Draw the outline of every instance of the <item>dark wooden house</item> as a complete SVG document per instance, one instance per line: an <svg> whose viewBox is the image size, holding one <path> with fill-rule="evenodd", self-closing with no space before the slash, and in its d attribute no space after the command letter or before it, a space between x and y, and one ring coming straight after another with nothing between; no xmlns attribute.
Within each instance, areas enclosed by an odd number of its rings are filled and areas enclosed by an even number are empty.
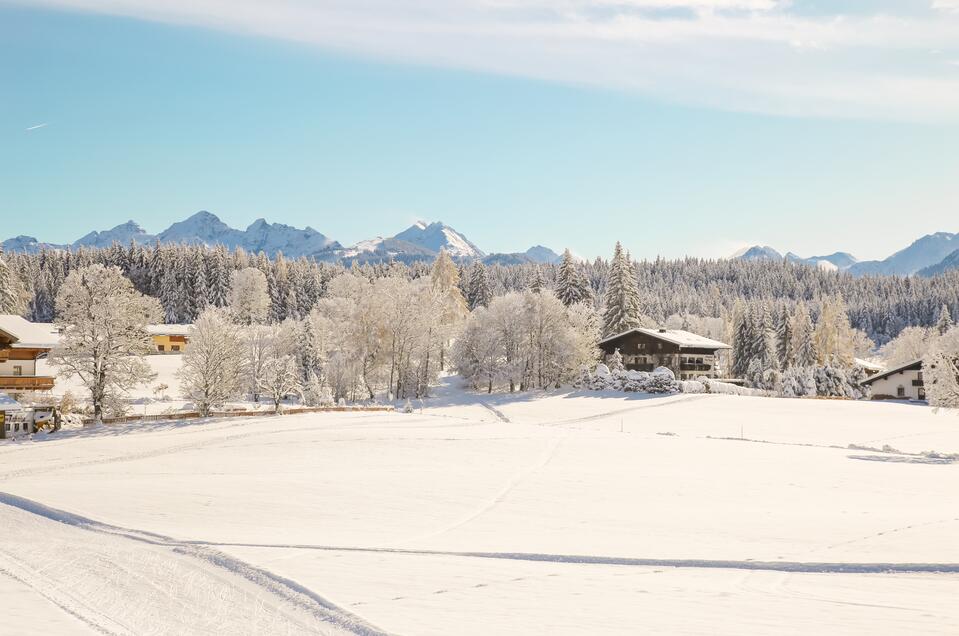
<svg viewBox="0 0 959 636"><path fill-rule="evenodd" d="M651 371L657 367L666 367L672 370L677 379L694 379L701 376L712 378L723 378L727 374L723 368L720 352L730 349L729 345L687 331L668 329L637 328L603 339L599 344L605 356L611 355L618 349L623 358L626 368L630 370Z"/></svg>

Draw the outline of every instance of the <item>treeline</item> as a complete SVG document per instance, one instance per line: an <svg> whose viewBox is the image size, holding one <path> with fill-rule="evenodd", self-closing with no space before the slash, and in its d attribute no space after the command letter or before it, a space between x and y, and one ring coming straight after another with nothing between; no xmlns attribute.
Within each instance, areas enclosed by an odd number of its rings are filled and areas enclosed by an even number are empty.
<svg viewBox="0 0 959 636"><path fill-rule="evenodd" d="M4 253L9 282L0 281L0 302L35 321L50 322L55 318L55 297L70 271L94 264L119 267L138 292L158 299L166 323L193 323L205 308L226 306L233 271L253 267L266 276L270 304L269 320L303 319L326 294L329 281L347 271L369 281L397 275L412 281L429 274L431 263L388 263L347 266L317 262L306 258L290 259L221 248L184 245L115 245L109 248L41 252L36 254ZM813 320L818 320L823 298L843 297L851 325L881 346L909 326L933 326L944 304L954 317L959 317L959 270L931 278L887 276L856 277L800 264L772 261L686 259L633 262L631 269L640 295L629 300L648 321L658 324L709 317L731 322L735 301L775 301L792 307L801 300L807 304ZM507 265L458 264L460 287L471 307L488 305L492 298L537 287L550 288L565 302L564 293L570 291L562 276L563 265ZM607 293L606 285L611 261L601 259L572 266L574 301L588 301L601 308Z"/></svg>

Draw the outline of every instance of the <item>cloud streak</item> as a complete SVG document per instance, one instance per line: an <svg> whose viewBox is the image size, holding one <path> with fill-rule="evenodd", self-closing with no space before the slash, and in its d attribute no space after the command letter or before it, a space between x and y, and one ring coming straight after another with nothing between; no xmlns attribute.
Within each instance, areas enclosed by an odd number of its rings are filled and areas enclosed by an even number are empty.
<svg viewBox="0 0 959 636"><path fill-rule="evenodd" d="M48 126L50 124L48 123L42 123L36 125L30 126L24 129L27 131L27 132L43 128Z"/></svg>
<svg viewBox="0 0 959 636"><path fill-rule="evenodd" d="M951 62L959 57L959 0L903 0L900 12L825 13L807 0L332 0L317 2L306 0L166 0L162 4L146 0L34 0L30 5L89 11L209 28L294 41L370 58L502 74L636 92L682 104L785 115L843 117L910 121L959 122L959 74Z"/></svg>

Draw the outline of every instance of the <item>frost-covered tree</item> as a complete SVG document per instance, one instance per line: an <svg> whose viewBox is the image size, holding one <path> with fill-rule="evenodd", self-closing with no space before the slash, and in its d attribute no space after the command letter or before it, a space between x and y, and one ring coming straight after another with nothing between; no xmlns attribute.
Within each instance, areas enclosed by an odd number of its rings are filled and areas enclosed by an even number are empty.
<svg viewBox="0 0 959 636"><path fill-rule="evenodd" d="M818 356L813 339L813 326L807 305L801 301L797 304L791 320L791 332L793 363L800 368L809 368L817 364Z"/></svg>
<svg viewBox="0 0 959 636"><path fill-rule="evenodd" d="M226 401L241 396L246 388L247 373L245 367L247 352L241 327L232 322L228 313L221 309L210 308L204 311L196 320L190 332L190 343L182 357L182 365L177 374L185 398L192 401L201 415L207 416L214 408L222 406Z"/></svg>
<svg viewBox="0 0 959 636"><path fill-rule="evenodd" d="M854 339L844 300L839 295L823 299L819 318L813 332L813 339L819 358L819 363L823 365L842 366L848 368L853 367L854 351Z"/></svg>
<svg viewBox="0 0 959 636"><path fill-rule="evenodd" d="M270 307L270 298L266 276L257 268L249 267L233 272L228 302L235 321L242 325L264 324L269 317Z"/></svg>
<svg viewBox="0 0 959 636"><path fill-rule="evenodd" d="M924 381L927 395L930 405L939 408L959 408L959 328L954 327L943 335L937 338L931 350L926 357L923 364Z"/></svg>
<svg viewBox="0 0 959 636"><path fill-rule="evenodd" d="M933 346L937 333L935 329L919 327L905 327L899 335L880 349L880 355L889 367L894 367L925 359Z"/></svg>
<svg viewBox="0 0 959 636"><path fill-rule="evenodd" d="M944 335L956 325L952 318L951 314L947 305L943 304L941 308L939 316L935 326L936 331L940 336Z"/></svg>
<svg viewBox="0 0 959 636"><path fill-rule="evenodd" d="M754 329L754 322L748 305L741 301L734 306L732 320L732 374L736 377L741 378L745 376L753 356L753 344L755 340Z"/></svg>
<svg viewBox="0 0 959 636"><path fill-rule="evenodd" d="M531 292L538 293L545 289L547 285L546 280L543 274L543 270L538 266L534 271L529 287Z"/></svg>
<svg viewBox="0 0 959 636"><path fill-rule="evenodd" d="M146 326L159 320L161 310L157 301L139 294L118 268L92 265L72 272L62 286L57 297L57 325L63 334L59 346L51 353L51 360L63 377L76 376L89 392L96 421L102 420L105 405L112 404L124 393L136 386L150 381L156 376L142 357L154 351L152 340Z"/></svg>
<svg viewBox="0 0 959 636"><path fill-rule="evenodd" d="M798 397L815 396L817 392L817 387L813 370L809 367L792 366L783 371L781 382L781 396L794 398Z"/></svg>
<svg viewBox="0 0 959 636"><path fill-rule="evenodd" d="M776 348L779 361L780 369L783 370L793 366L795 357L793 351L793 343L791 317L786 305L782 303L776 317L775 332Z"/></svg>
<svg viewBox="0 0 959 636"><path fill-rule="evenodd" d="M0 249L0 314L21 314L25 308L24 298L25 291L19 279L14 272L10 269L5 260L2 249Z"/></svg>
<svg viewBox="0 0 959 636"><path fill-rule="evenodd" d="M265 341L263 362L257 378L258 390L272 401L275 410L279 411L283 400L294 394L299 394L302 387L301 377L296 362L295 353L296 343L294 322L286 322L279 324L275 324L262 328Z"/></svg>
<svg viewBox="0 0 959 636"><path fill-rule="evenodd" d="M459 287L459 271L445 249L441 249L429 274L433 292L438 296L439 308L439 314L436 318L438 331L437 336L440 346L439 368L444 370L446 353L454 330L465 317L468 310L466 301Z"/></svg>
<svg viewBox="0 0 959 636"><path fill-rule="evenodd" d="M472 268L468 288L467 299L470 311L480 306L488 307L492 299L493 295L486 266L481 262L477 261Z"/></svg>
<svg viewBox="0 0 959 636"><path fill-rule="evenodd" d="M565 249L557 274L556 285L556 295L567 307L580 303L592 301L592 295L588 281L580 272L569 249Z"/></svg>
<svg viewBox="0 0 959 636"><path fill-rule="evenodd" d="M621 244L617 241L614 251L614 255L607 274L604 298L603 321L603 331L606 336L624 332L642 324L642 317L639 299L639 293L632 264L623 249Z"/></svg>

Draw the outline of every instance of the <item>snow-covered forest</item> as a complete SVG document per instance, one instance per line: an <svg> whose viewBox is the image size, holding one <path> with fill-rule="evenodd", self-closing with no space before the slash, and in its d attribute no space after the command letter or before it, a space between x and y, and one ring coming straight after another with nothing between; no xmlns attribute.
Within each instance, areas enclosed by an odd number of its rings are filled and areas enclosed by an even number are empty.
<svg viewBox="0 0 959 636"><path fill-rule="evenodd" d="M444 250L434 262L366 264L349 267L198 246L114 247L98 250L57 251L0 256L1 312L20 313L37 322L59 322L76 349L56 352L60 366L94 377L93 369L120 362L101 359L83 343L97 340L101 322L82 318L111 306L95 302L109 293L89 294L91 285L118 292L131 309L118 332L130 335L128 344L116 346L120 354L141 355L149 349L146 325L154 321L196 324L180 376L186 396L204 413L240 394L272 402L277 409L289 394L306 403L425 397L444 370L454 370L476 389L520 391L569 384L599 361L599 339L635 327L663 326L688 330L732 344L730 376L745 379L752 388L793 398L811 395L856 398L866 395L859 384L865 375L855 359L880 354L893 364L928 357L930 374L956 363L953 330L959 275L951 272L932 279L889 277L856 278L794 263L698 260L634 262L618 242L609 261L576 262L567 250L559 264L502 266L454 262ZM149 380L147 369L129 369L127 375L88 388L97 417L129 384ZM932 391L934 402L954 403Z"/></svg>
<svg viewBox="0 0 959 636"><path fill-rule="evenodd" d="M887 276L855 277L802 264L775 261L707 260L690 258L632 262L640 313L656 324L714 318L730 321L737 300L763 300L790 305L805 300L814 322L819 317L822 299L842 295L852 327L862 331L879 346L887 343L908 326L932 327L945 304L954 318L959 316L959 270L930 278ZM351 267L301 259L269 258L265 255L199 246L115 246L110 248L3 254L6 264L19 286L15 294L19 311L33 321L48 322L54 319L56 295L70 271L92 264L116 265L140 292L160 300L166 323L193 323L206 306L227 306L232 272L252 266L265 274L270 304L267 318L272 322L305 317L320 299L327 296L329 281L347 270L370 281L395 275L412 281L430 274L430 262L365 264ZM572 278L563 279L563 264L480 265L459 262L459 284L471 307L488 304L491 298L541 285L553 289L567 303L588 299L601 306L611 261L599 259L567 266Z"/></svg>

